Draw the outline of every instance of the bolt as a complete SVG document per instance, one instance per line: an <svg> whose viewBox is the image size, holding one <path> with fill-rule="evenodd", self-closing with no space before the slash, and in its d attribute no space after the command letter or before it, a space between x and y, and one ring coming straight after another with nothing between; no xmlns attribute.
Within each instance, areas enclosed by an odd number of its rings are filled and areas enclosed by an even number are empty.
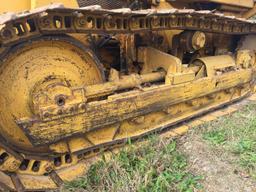
<svg viewBox="0 0 256 192"><path fill-rule="evenodd" d="M75 111L75 109L72 105L69 109L69 113L70 111L71 113Z"/></svg>
<svg viewBox="0 0 256 192"><path fill-rule="evenodd" d="M52 167L48 166L50 167L46 167L45 169L47 173L48 171L48 173L52 171L53 170Z"/></svg>
<svg viewBox="0 0 256 192"><path fill-rule="evenodd" d="M47 112L44 112L43 115L44 118L47 118L51 115Z"/></svg>
<svg viewBox="0 0 256 192"><path fill-rule="evenodd" d="M86 104L84 103L80 103L82 104L79 104L79 107L78 105L79 109L84 110L86 109Z"/></svg>
<svg viewBox="0 0 256 192"><path fill-rule="evenodd" d="M86 19L84 18L80 18L79 20L78 18L78 23L80 27L83 27L86 23Z"/></svg>
<svg viewBox="0 0 256 192"><path fill-rule="evenodd" d="M51 21L47 18L42 18L40 22L40 23L42 26L43 27L50 27Z"/></svg>
<svg viewBox="0 0 256 192"><path fill-rule="evenodd" d="M57 114L59 115L63 114L63 110L62 109L58 109Z"/></svg>
<svg viewBox="0 0 256 192"><path fill-rule="evenodd" d="M8 29L4 29L3 31L2 29L1 35L6 39L10 39L12 36L12 32Z"/></svg>

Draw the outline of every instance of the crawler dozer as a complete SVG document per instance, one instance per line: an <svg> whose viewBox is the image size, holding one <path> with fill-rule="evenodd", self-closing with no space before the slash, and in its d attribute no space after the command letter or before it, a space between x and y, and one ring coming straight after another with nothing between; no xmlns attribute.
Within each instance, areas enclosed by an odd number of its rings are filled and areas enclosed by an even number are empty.
<svg viewBox="0 0 256 192"><path fill-rule="evenodd" d="M56 189L65 181L70 181L83 173L85 160L103 151L122 145L128 139L137 139L154 132L161 132L177 124L247 97L255 92L255 71L256 25L250 18L254 16L256 9L253 0L117 0L16 0L6 1L2 0L0 6L0 188L4 191L42 191Z"/></svg>

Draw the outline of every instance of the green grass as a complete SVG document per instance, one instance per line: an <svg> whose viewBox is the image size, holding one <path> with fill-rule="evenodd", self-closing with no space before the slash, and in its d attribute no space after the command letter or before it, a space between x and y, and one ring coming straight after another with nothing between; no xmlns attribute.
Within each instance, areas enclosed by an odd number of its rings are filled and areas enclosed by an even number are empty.
<svg viewBox="0 0 256 192"><path fill-rule="evenodd" d="M174 192L189 192L196 191L195 189L203 190L201 183L204 181L202 176L193 175L189 170L190 166L185 155L178 150L176 141L171 140L161 139L157 136L152 136L147 139L147 144L135 143L128 142L128 146L117 154L112 156L110 160L106 161L104 157L99 161L92 165L86 175L72 182L66 183L62 191L88 191L92 192L97 191L104 192L117 191L126 192L130 191L143 192L163 192L167 191ZM195 133L199 135L212 152L216 150L233 165L235 170L238 168L255 180L256 178L256 102L246 106L241 110L227 117L222 117L215 121L205 124L194 129L191 136Z"/></svg>
<svg viewBox="0 0 256 192"><path fill-rule="evenodd" d="M138 147L132 144L129 144L128 148L124 149L118 154L114 156L108 161L102 160L93 165L85 176L74 181L66 184L63 191L119 191L126 192L130 191L147 192L170 191L191 192L195 189L201 188L200 181L202 177L193 175L189 172L186 157L177 150L175 141L165 140L161 140L155 136L150 138L148 143ZM139 146L139 143L135 144Z"/></svg>
<svg viewBox="0 0 256 192"><path fill-rule="evenodd" d="M200 127L203 131L202 137L210 144L222 150L227 153L232 153L236 160L236 164L238 165L251 176L256 180L256 104L255 102L246 106L241 110L229 116L221 118L216 121L207 124Z"/></svg>
<svg viewBox="0 0 256 192"><path fill-rule="evenodd" d="M217 145L221 145L225 143L227 139L226 138L226 134L225 132L221 130L222 131L218 130L220 131L216 130L212 130L212 131L207 132L203 134L203 137L204 139L209 141L210 142L212 143L210 144Z"/></svg>

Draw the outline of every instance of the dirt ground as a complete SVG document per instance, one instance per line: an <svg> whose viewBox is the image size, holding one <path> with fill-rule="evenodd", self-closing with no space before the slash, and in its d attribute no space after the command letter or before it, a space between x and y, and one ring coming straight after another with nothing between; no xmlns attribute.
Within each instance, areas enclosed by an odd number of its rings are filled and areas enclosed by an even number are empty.
<svg viewBox="0 0 256 192"><path fill-rule="evenodd" d="M184 152L187 155L190 166L190 170L193 174L198 175L202 175L203 177L202 183L203 187L203 191L210 192L256 192L256 181L249 177L245 174L239 170L239 169L236 165L232 163L232 156L226 154L221 150L219 150L210 146L203 140L201 136L191 133L181 138L180 143L180 150Z"/></svg>
<svg viewBox="0 0 256 192"><path fill-rule="evenodd" d="M210 122L202 124L189 130L186 135L176 138L169 138L159 137L155 135L148 137L143 145L139 143L130 143L122 150L107 161L101 161L94 164L85 176L71 183L66 183L63 192L90 191L100 192L103 191L129 192L133 191L140 192L211 192L256 192L256 101L244 104L241 109L227 116L220 117Z"/></svg>

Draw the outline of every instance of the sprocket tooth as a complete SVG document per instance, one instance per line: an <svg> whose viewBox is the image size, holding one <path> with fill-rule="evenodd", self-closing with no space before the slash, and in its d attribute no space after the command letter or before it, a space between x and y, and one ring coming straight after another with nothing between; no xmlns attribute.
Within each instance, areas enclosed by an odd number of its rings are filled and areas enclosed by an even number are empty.
<svg viewBox="0 0 256 192"><path fill-rule="evenodd" d="M2 146L4 145L0 145L0 170L3 171L14 172L18 170L21 163L23 159L24 158L20 155L14 152L10 149L7 147Z"/></svg>
<svg viewBox="0 0 256 192"><path fill-rule="evenodd" d="M14 172L17 171L21 163L21 161L12 156L10 156L3 162L5 163L1 164L0 169L2 171Z"/></svg>
<svg viewBox="0 0 256 192"><path fill-rule="evenodd" d="M80 8L66 8L61 4L54 4L25 12L0 14L0 64L2 65L0 77L0 191L42 191L58 189L65 181L71 181L84 174L92 163L100 159L99 153L103 153L107 159L121 148L129 139L136 141L152 133L161 133L161 138L178 137L187 133L189 129L236 111L243 105L222 108L216 112L211 112L248 96L253 91L248 84L255 84L251 77L255 75L255 57L242 49L239 57L242 61L239 65L229 51L213 43L213 47L208 46L208 33L213 42L216 36L245 36L256 34L256 27L255 23L214 11L175 8L158 10L157 6L150 9L141 9L125 8L126 0L95 0L102 6L94 5L95 1L76 0ZM201 32L196 35L192 33L183 41L187 43L191 40L193 45L185 45L186 49L170 54L166 49L175 49L171 42L165 47L165 41L172 41L170 34L174 30L182 31L180 35L189 31ZM108 48L108 42L117 47L119 56L108 64L100 52ZM112 78L106 77L113 66L117 71ZM193 54L190 58L190 54L181 59L178 52ZM149 48L142 52L139 46ZM255 95L247 99L256 101ZM147 64L150 70L142 71ZM194 56L199 64L194 66ZM154 63L166 63L166 67ZM144 59L138 59L141 52ZM212 53L216 49L222 53ZM2 143L2 135L7 141ZM190 59L192 62L181 63ZM172 71L172 65L177 69ZM116 66L120 60L120 67ZM150 37L144 39L144 35ZM182 47L182 43L176 43ZM195 117L194 121L188 121ZM152 55L152 58L145 55Z"/></svg>

